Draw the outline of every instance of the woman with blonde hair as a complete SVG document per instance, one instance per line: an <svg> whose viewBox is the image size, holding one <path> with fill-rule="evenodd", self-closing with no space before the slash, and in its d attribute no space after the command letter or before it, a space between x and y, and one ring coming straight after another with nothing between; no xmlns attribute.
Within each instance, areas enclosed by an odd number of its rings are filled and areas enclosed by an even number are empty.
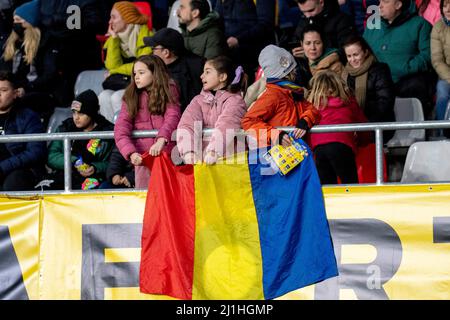
<svg viewBox="0 0 450 320"><path fill-rule="evenodd" d="M318 125L326 125L360 123L367 122L367 120L348 87L342 78L334 72L330 71L322 71L314 75L310 82L311 89L308 94L307 99L319 112L321 116ZM354 183L358 183L358 179L355 158L357 145L354 132L332 132L328 133L312 133L310 136L310 145L315 155L316 164L320 179L322 184L336 184L338 176L343 184L347 184Z"/></svg>
<svg viewBox="0 0 450 320"><path fill-rule="evenodd" d="M56 103L53 96L55 92L58 77L56 66L57 52L52 48L41 41L41 32L38 26L40 17L39 10L39 0L33 0L22 5L16 8L13 18L14 20L13 29L5 44L3 55L0 64L0 68L12 72L18 80L18 92L20 99L17 103L27 106L40 114L45 123L50 116Z"/></svg>

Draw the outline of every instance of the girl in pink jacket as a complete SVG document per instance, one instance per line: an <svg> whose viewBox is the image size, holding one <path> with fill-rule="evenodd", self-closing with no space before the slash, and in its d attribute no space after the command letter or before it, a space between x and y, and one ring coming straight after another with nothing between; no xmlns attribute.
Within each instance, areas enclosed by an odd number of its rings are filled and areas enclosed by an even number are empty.
<svg viewBox="0 0 450 320"><path fill-rule="evenodd" d="M171 80L164 62L158 56L142 56L134 63L131 81L124 94L122 107L115 125L114 134L116 144L121 154L135 166L135 188L148 188L150 172L142 163L142 158L141 154L147 151L153 156L159 156L162 151L170 152L174 145L171 141L172 134L176 129L181 116L178 89L175 82ZM141 138L133 139L131 135L133 130L154 130L158 130L157 138Z"/></svg>
<svg viewBox="0 0 450 320"><path fill-rule="evenodd" d="M177 147L184 162L189 165L202 160L207 164L215 164L219 158L231 155L235 152L235 130L240 129L241 119L246 112L247 108L241 92L246 83L246 76L243 72L242 67L234 68L231 60L223 55L206 61L201 77L203 88L202 92L193 99L183 114L177 129ZM202 140L202 131L205 127L214 129L212 135Z"/></svg>
<svg viewBox="0 0 450 320"><path fill-rule="evenodd" d="M355 158L357 147L356 137L354 132L331 132L327 133L312 133L310 136L310 145L314 152L317 170L322 184L336 184L338 176L343 184L347 184L354 183L358 183L358 179ZM313 106L319 110L321 118L319 125L326 125L360 123L367 122L365 115L350 92L344 81L335 73L331 71L324 71L315 75L310 82L311 89L308 95L307 100L313 104Z"/></svg>

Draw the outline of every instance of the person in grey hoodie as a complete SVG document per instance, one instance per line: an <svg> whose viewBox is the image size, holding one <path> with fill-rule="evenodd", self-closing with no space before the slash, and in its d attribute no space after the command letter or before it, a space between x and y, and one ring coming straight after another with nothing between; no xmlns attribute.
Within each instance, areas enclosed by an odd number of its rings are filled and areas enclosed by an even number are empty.
<svg viewBox="0 0 450 320"><path fill-rule="evenodd" d="M207 0L180 0L180 6L177 13L186 49L199 56L210 59L226 54L226 44L224 34L220 26L218 13L210 11L210 7Z"/></svg>

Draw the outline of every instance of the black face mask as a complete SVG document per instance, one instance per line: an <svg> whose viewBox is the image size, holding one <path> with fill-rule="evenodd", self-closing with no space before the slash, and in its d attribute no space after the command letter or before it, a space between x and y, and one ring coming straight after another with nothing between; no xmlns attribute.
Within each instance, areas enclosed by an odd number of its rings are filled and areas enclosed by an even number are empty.
<svg viewBox="0 0 450 320"><path fill-rule="evenodd" d="M13 26L13 30L18 34L20 38L23 38L25 30L22 25L21 23L14 23Z"/></svg>

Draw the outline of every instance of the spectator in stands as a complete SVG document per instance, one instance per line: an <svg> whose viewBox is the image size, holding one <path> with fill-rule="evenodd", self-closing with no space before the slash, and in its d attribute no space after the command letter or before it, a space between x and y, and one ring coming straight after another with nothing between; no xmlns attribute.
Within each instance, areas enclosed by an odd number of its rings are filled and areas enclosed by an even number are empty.
<svg viewBox="0 0 450 320"><path fill-rule="evenodd" d="M328 133L312 133L310 137L310 145L314 152L317 169L322 184L337 184L337 178L339 177L342 183L347 184L354 183L358 183L358 178L355 159L357 148L354 132L332 132ZM311 79L311 89L308 94L307 100L320 112L321 117L319 125L328 125L358 123L368 122L361 109L343 80L336 73L329 71L325 71L317 74Z"/></svg>
<svg viewBox="0 0 450 320"><path fill-rule="evenodd" d="M49 41L49 45L57 49L59 56L57 67L58 72L62 73L62 80L59 84L58 95L56 98L60 106L66 105L70 105L74 97L74 86L76 78L81 71L99 69L102 67L100 43L96 40L96 35L102 33L106 24L101 13L103 0L40 0L41 27L43 42ZM79 8L81 15L77 14Z"/></svg>
<svg viewBox="0 0 450 320"><path fill-rule="evenodd" d="M379 6L379 0L339 0L341 11L354 18L355 25L359 34L362 35L364 31L366 25L366 21L368 17L367 9L371 6Z"/></svg>
<svg viewBox="0 0 450 320"><path fill-rule="evenodd" d="M180 119L179 95L176 83L169 76L167 68L162 60L154 55L139 57L134 64L131 82L125 92L123 104L114 128L114 135L117 146L124 158L130 161L135 167L135 188L147 188L151 171L143 165L142 154L146 152L152 156L158 156L162 151L170 152L174 145L171 141L172 133L176 128ZM135 139L131 137L133 130L158 130L157 138L141 138Z"/></svg>
<svg viewBox="0 0 450 320"><path fill-rule="evenodd" d="M216 0L211 2L213 7L220 15L224 21L226 42L230 51L230 56L234 62L243 66L245 71L249 76L249 81L253 83L254 74L257 68L257 59L260 52L266 45L275 42L275 0L260 0L256 1L250 0Z"/></svg>
<svg viewBox="0 0 450 320"><path fill-rule="evenodd" d="M303 77L307 77L307 72L309 71L312 76L321 71L328 70L335 72L340 75L343 69L343 66L340 60L337 49L328 46L324 39L324 35L320 28L316 25L312 24L303 28L303 33L301 37L301 41L304 54L305 57L308 62L308 66L309 70L304 70L302 69L300 73Z"/></svg>
<svg viewBox="0 0 450 320"><path fill-rule="evenodd" d="M57 50L48 43L41 41L41 32L38 27L40 15L39 12L39 2L34 0L17 7L14 14L14 24L13 29L6 43L3 55L0 61L0 68L6 70L11 71L16 77L19 82L19 87L18 91L20 99L18 103L31 108L40 115L45 126L52 113L56 103L54 97L56 86L59 80L58 72L56 67L58 58Z"/></svg>
<svg viewBox="0 0 450 320"><path fill-rule="evenodd" d="M128 161L124 158L120 152L117 147L114 147L111 154L106 172L107 184L102 184L101 188L134 188L135 184L134 166Z"/></svg>
<svg viewBox="0 0 450 320"><path fill-rule="evenodd" d="M351 35L357 33L352 17L351 17L344 13L340 12L339 6L336 0L296 0L300 9L302 14L294 35L293 42L300 44L292 50L293 55L298 58L303 56L304 50L300 42L303 36L305 27L312 24L319 26L323 31L324 35L323 40L330 48L341 48L344 41Z"/></svg>
<svg viewBox="0 0 450 320"><path fill-rule="evenodd" d="M213 11L211 13L209 4L207 0L180 0L180 5L177 11L177 13L186 49L199 56L209 59L216 57L225 53L226 49L226 45L224 35L219 23L219 15Z"/></svg>
<svg viewBox="0 0 450 320"><path fill-rule="evenodd" d="M181 112L183 112L192 99L201 92L202 84L200 77L203 71L204 59L186 50L184 46L184 39L178 31L168 28L164 28L156 32L153 37L144 38L145 44L151 47L153 54L161 58L166 65L172 78L177 82L180 92L180 100Z"/></svg>
<svg viewBox="0 0 450 320"><path fill-rule="evenodd" d="M389 65L394 83L396 88L396 96L403 97L415 97L420 100L426 117L431 113L433 106L432 102L435 89L435 74L431 72L430 40L431 26L425 19L416 15L415 7L415 3L410 0L380 0L381 29L366 29L364 33L364 37L372 49L377 59Z"/></svg>
<svg viewBox="0 0 450 320"><path fill-rule="evenodd" d="M140 56L151 54L151 48L146 46L143 39L151 35L147 25L148 17L140 13L133 3L128 1L122 1L115 3L111 11L111 15L108 32L109 37L104 46L106 50L106 55L105 66L108 71L108 75L103 84L104 91L99 94L100 108L100 113L107 119L112 122L114 118L114 114L119 111L121 107L124 90L129 83L129 80L132 73L133 63Z"/></svg>
<svg viewBox="0 0 450 320"><path fill-rule="evenodd" d="M295 83L303 87L307 87L312 76L321 71L330 70L340 74L344 68L344 67L340 60L337 49L332 48L328 48L323 40L323 33L319 26L315 24L312 24L305 27L302 34L301 39L304 57L297 58L296 76ZM250 86L244 99L249 106L265 88L265 78L264 76L255 83Z"/></svg>
<svg viewBox="0 0 450 320"><path fill-rule="evenodd" d="M206 62L201 77L203 84L203 91L193 99L181 118L177 131L177 146L184 163L191 164L202 161L208 164L215 164L219 158L230 156L235 153L234 138L233 130L240 129L240 122L247 108L242 97L242 90L245 90L246 82L246 77L241 66L236 67L229 57L219 56ZM196 144L193 140L202 138L201 130L204 128L214 128L213 134L208 141L203 141L203 147L200 151L195 149Z"/></svg>
<svg viewBox="0 0 450 320"><path fill-rule="evenodd" d="M71 163L74 167L72 171L72 188L85 190L97 188L105 181L106 170L111 152L114 145L114 141L94 138L87 140L73 140L71 148ZM88 90L81 93L76 97L71 106L73 116L65 120L58 128L55 132L88 132L113 131L113 124L106 120L103 116L98 113L99 109L98 99L94 91ZM49 147L49 151L47 163L50 168L56 171L48 177L55 181L50 187L55 190L60 190L64 188L64 150L63 141L52 141Z"/></svg>
<svg viewBox="0 0 450 320"><path fill-rule="evenodd" d="M441 13L440 9L439 0L415 0L415 2L417 6L417 11L419 15L425 19L432 25L436 24L435 23L441 19Z"/></svg>
<svg viewBox="0 0 450 320"><path fill-rule="evenodd" d="M439 77L436 89L437 96L436 107L436 120L444 120L448 102L450 98L450 49L449 45L450 41L450 0L440 0L440 8L442 16L441 18L433 27L431 35L431 56L432 64Z"/></svg>
<svg viewBox="0 0 450 320"><path fill-rule="evenodd" d="M347 58L347 63L342 73L342 77L348 86L353 92L360 107L361 107L369 122L395 122L394 110L395 98L395 91L393 82L388 65L377 61L366 41L361 36L355 36L348 39L343 45ZM384 141L386 142L393 136L393 131L384 131Z"/></svg>
<svg viewBox="0 0 450 320"><path fill-rule="evenodd" d="M0 191L16 191L33 190L34 186L40 181L45 171L44 167L46 154L46 146L45 142L12 142L8 143L0 143ZM5 136L5 135L28 134L43 133L43 126L39 119L38 115L29 109L15 106L15 101L18 96L18 88L17 83L13 74L6 71L0 71L0 135Z"/></svg>
<svg viewBox="0 0 450 320"><path fill-rule="evenodd" d="M273 45L269 45L261 51L258 61L263 70L267 80L266 90L262 94L252 105L244 116L241 122L242 128L247 131L253 137L257 139L258 146L263 146L279 144L286 146L290 145L290 140L286 132L275 129L275 127L284 126L293 126L297 127L294 133L295 138L303 137L306 133L313 125L317 124L320 118L319 113L312 105L303 99L304 89L292 82L295 80L295 74L296 62L293 56L286 50Z"/></svg>

